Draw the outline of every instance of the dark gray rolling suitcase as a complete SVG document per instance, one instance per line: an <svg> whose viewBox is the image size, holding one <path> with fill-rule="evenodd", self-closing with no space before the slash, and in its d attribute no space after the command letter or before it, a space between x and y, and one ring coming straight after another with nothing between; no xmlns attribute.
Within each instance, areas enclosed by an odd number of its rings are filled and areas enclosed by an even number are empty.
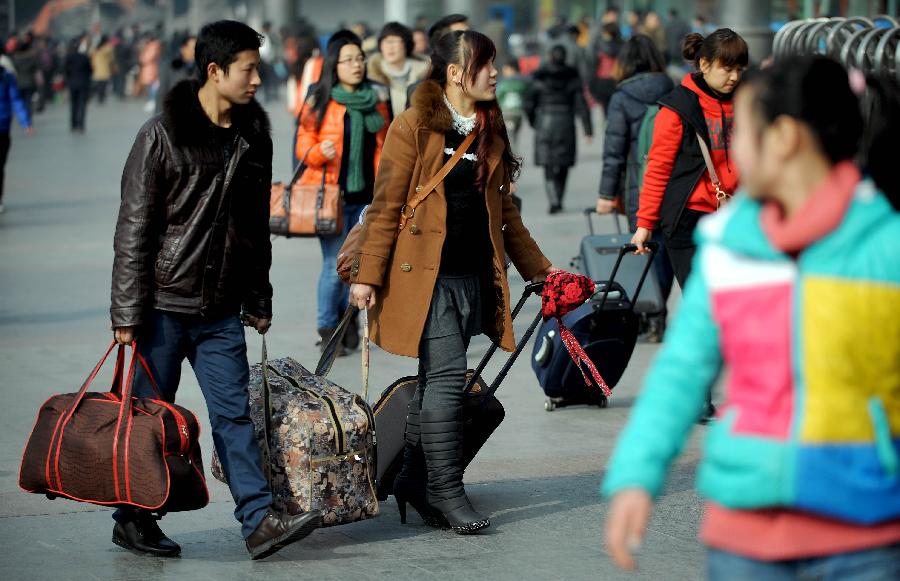
<svg viewBox="0 0 900 581"><path fill-rule="evenodd" d="M622 246L631 242L631 234L622 232L620 221L623 216L618 213L612 214L618 233L610 235L599 235L595 233L591 216L597 215L593 208L586 208L584 212L587 222L589 235L584 237L580 244L580 255L573 260L572 266L595 281L605 281L615 265ZM634 312L640 315L652 316L661 314L666 307L656 270L651 268L647 274L639 295L634 306ZM619 284L630 292L637 287L645 269L646 257L627 254L622 259L616 279Z"/></svg>
<svg viewBox="0 0 900 581"><path fill-rule="evenodd" d="M464 458L467 466L483 445L504 419L505 413L503 406L494 394L530 339L542 319L539 312L492 383L488 385L481 376L485 368L497 349L497 344L492 344L476 368L469 371L464 404ZM399 379L386 389L372 409L375 417L377 445L376 450L377 462L376 497L383 502L392 492L394 479L402 464L407 406L417 388L418 380L417 376L407 376ZM517 316L530 296L541 292L544 283L533 283L527 285L512 314L513 318Z"/></svg>

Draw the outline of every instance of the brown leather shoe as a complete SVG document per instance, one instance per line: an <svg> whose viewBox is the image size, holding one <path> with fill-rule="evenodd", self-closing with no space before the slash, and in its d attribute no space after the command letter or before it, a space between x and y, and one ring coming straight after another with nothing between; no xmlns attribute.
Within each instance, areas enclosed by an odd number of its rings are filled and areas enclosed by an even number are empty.
<svg viewBox="0 0 900 581"><path fill-rule="evenodd" d="M246 540L247 549L253 560L265 558L273 554L288 545L304 538L322 525L322 514L316 511L307 512L297 515L277 515L270 510L256 529Z"/></svg>

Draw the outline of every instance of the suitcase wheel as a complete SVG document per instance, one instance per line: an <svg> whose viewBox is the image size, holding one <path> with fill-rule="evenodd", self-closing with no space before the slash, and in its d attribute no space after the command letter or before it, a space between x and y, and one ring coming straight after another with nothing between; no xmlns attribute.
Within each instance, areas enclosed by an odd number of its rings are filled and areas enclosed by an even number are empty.
<svg viewBox="0 0 900 581"><path fill-rule="evenodd" d="M546 412L551 412L555 410L557 406L555 402L550 399L546 399L544 404L544 408Z"/></svg>

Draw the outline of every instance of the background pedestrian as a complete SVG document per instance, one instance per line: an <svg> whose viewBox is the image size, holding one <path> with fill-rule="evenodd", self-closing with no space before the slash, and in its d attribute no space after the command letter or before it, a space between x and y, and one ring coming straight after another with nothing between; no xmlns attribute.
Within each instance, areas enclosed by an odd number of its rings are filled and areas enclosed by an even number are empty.
<svg viewBox="0 0 900 581"><path fill-rule="evenodd" d="M374 89L366 77L366 58L358 38L350 33L341 35L328 45L320 77L301 111L297 136L296 155L307 165L299 183L306 184L336 184L342 189L343 229L337 236L319 236L322 257L317 296L317 325L320 342L323 348L334 332L340 317L348 305L348 289L338 277L336 270L337 255L351 227L357 223L364 206L372 202L376 175L390 117L387 92ZM352 329L347 335L347 346L353 348L358 342L358 330Z"/></svg>
<svg viewBox="0 0 900 581"><path fill-rule="evenodd" d="M90 59L87 54L88 48L88 39L85 35L72 41L65 59L64 69L65 73L65 82L69 92L70 107L71 111L70 118L70 128L73 133L84 133L87 108L90 94L93 70Z"/></svg>
<svg viewBox="0 0 900 581"><path fill-rule="evenodd" d="M544 168L546 193L548 200L548 213L555 214L562 210L569 169L575 164L577 135L575 124L576 115L581 119L589 144L593 134L592 120L584 98L582 82L577 70L566 64L566 50L562 45L556 45L550 50L548 62L534 73L531 85L526 95L525 111L531 125L535 129L534 164Z"/></svg>

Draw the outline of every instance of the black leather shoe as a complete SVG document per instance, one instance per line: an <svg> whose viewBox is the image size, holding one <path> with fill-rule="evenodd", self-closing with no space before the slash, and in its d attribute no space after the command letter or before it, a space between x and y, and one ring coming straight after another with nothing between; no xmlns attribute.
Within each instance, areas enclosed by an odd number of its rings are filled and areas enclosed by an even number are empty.
<svg viewBox="0 0 900 581"><path fill-rule="evenodd" d="M148 555L160 557L176 557L180 555L181 547L162 532L152 514L141 511L135 515L134 519L115 523L112 539L113 543L137 555Z"/></svg>
<svg viewBox="0 0 900 581"><path fill-rule="evenodd" d="M286 546L304 538L322 525L322 517L320 512L308 512L297 515L277 515L270 511L256 529L246 540L246 547L253 560L265 558L275 553Z"/></svg>

